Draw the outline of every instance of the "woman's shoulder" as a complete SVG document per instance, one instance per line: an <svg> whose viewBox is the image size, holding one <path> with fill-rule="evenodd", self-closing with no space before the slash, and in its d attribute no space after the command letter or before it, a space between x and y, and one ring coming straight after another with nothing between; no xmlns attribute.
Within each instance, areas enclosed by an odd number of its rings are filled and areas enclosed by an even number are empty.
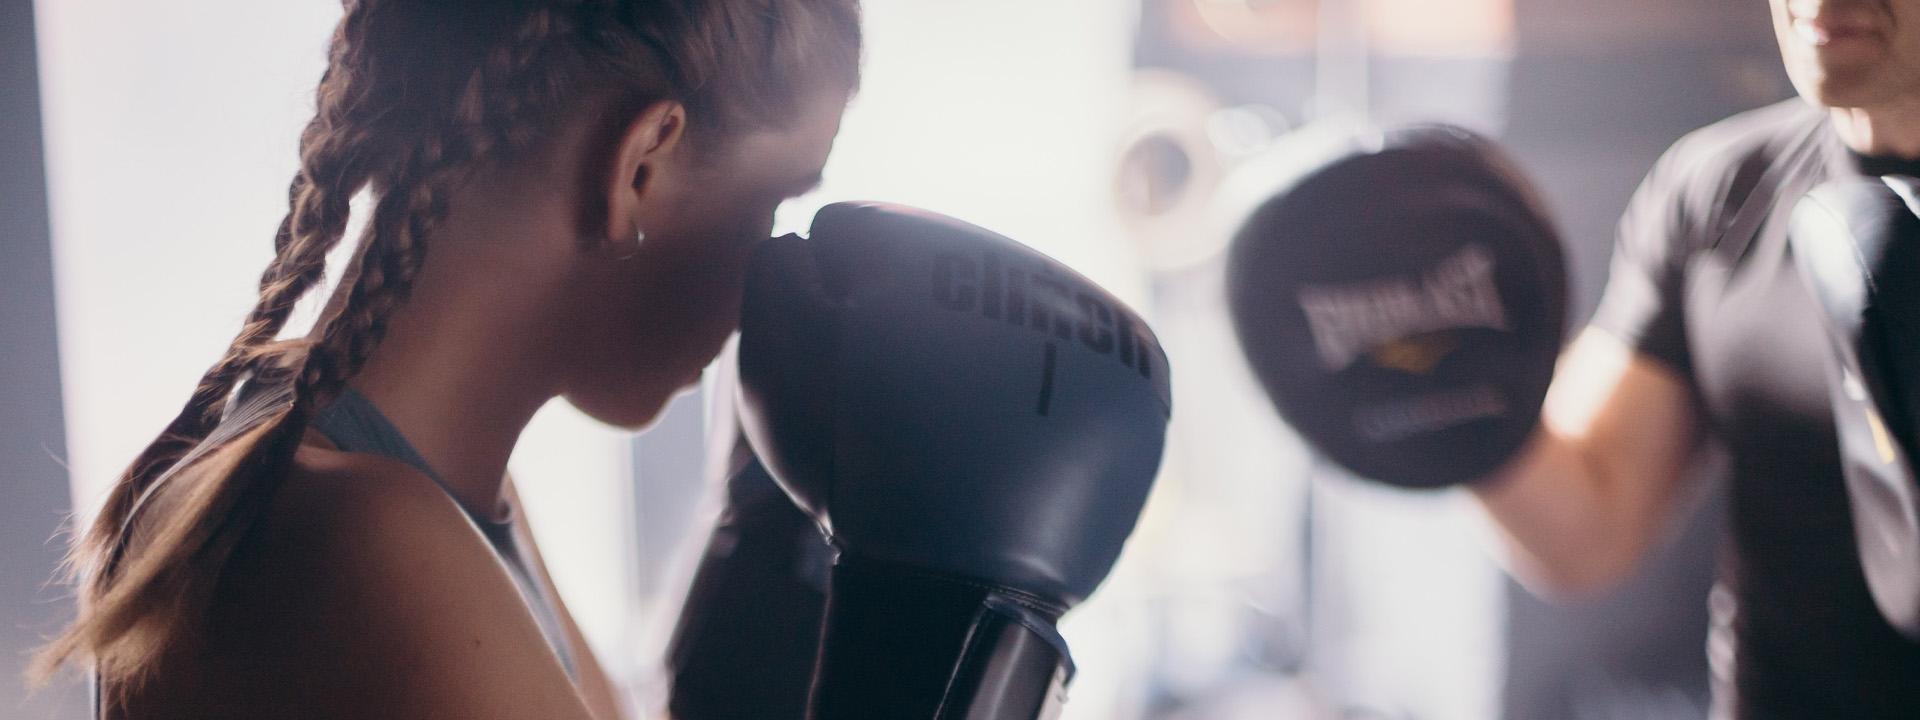
<svg viewBox="0 0 1920 720"><path fill-rule="evenodd" d="M219 601L240 614L298 612L304 609L339 608L341 600L414 594L465 576L484 575L496 564L485 541L453 501L434 482L403 462L308 444L299 448L286 474L266 480L274 486L260 489L264 506L240 538L224 574ZM380 601L356 608L356 612L377 613L405 609L399 604Z"/></svg>
<svg viewBox="0 0 1920 720"><path fill-rule="evenodd" d="M483 537L433 481L403 463L306 444L237 550L218 589L209 641L227 699L254 708L284 707L289 700L323 702L334 715L378 714L385 717L482 716L513 709L551 716L569 716L561 709L578 703L562 670L541 668L550 651ZM302 677L301 699L287 696L286 677ZM508 689L525 695L517 700L501 697Z"/></svg>
<svg viewBox="0 0 1920 720"><path fill-rule="evenodd" d="M233 503L261 503L257 510L238 514L251 519L248 528L223 528L223 534L239 529L243 536L235 538L236 559L271 554L276 565L305 560L305 564L373 560L390 553L405 553L416 543L473 544L482 557L486 556L484 541L474 531L457 504L430 479L404 463L375 456L343 452L310 442L299 447L288 470L272 477L233 477L240 456L223 454L251 452L250 438L241 437L169 472L136 507L127 532L125 555L130 558L145 555L163 531L191 515L200 523L221 523L234 514Z"/></svg>
<svg viewBox="0 0 1920 720"><path fill-rule="evenodd" d="M344 452L308 442L297 450L293 462L262 519L271 525L283 525L327 538L362 539L370 532L387 540L403 541L408 537L425 534L428 540L442 533L482 543L456 502L431 479L404 461L374 455Z"/></svg>
<svg viewBox="0 0 1920 720"><path fill-rule="evenodd" d="M290 468L274 488L235 561L239 572L262 569L255 582L292 584L280 589L308 598L334 590L381 595L416 591L410 585L432 585L457 576L492 573L498 566L485 540L456 503L432 480L406 463L378 456L344 452L313 444L301 445ZM277 588L256 588L249 595Z"/></svg>

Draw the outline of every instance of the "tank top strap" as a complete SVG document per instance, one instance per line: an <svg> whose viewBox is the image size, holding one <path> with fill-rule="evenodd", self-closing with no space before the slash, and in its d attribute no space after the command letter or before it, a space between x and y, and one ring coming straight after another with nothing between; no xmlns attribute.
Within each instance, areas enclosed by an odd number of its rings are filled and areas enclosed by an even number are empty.
<svg viewBox="0 0 1920 720"><path fill-rule="evenodd" d="M539 580L517 539L512 516L497 518L460 503L440 474L434 470L404 436L368 398L350 388L345 388L329 406L315 413L310 425L342 451L375 455L401 461L418 470L449 496L489 542L495 554L505 566L551 648L571 678L577 674L567 634L557 611L558 604Z"/></svg>

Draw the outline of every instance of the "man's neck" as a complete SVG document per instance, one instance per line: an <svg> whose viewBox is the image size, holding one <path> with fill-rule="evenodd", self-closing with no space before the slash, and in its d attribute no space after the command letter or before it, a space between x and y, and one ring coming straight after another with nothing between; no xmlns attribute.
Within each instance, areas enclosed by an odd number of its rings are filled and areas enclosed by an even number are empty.
<svg viewBox="0 0 1920 720"><path fill-rule="evenodd" d="M1829 108L1836 132L1847 146L1856 153L1870 156L1920 160L1920 97L1914 97L1873 107L1851 108Z"/></svg>

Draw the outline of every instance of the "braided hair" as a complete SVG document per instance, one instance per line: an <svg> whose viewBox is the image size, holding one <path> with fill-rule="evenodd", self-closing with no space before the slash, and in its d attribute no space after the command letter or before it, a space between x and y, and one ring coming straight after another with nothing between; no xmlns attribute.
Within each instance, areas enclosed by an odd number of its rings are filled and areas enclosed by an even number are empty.
<svg viewBox="0 0 1920 720"><path fill-rule="evenodd" d="M80 615L41 651L32 673L42 680L69 661L91 661L105 686L131 687L152 670L167 645L202 625L219 571L287 474L312 412L337 394L379 344L394 310L405 303L454 190L478 170L533 152L578 112L626 118L652 102L675 100L688 108L690 142L708 150L747 130L774 126L813 88L856 85L860 39L857 0L345 0L316 95L316 112L299 137L299 170L289 186L289 209L274 236L275 255L259 279L259 298L224 355L205 372L184 407L117 480L92 525L76 542L68 565L79 585ZM371 216L333 296L306 337L278 340L298 302L325 281L328 257L347 233L353 198L364 191L373 197ZM276 388L265 416L210 440L241 383ZM163 484L174 486L179 499L163 516L141 517L142 502ZM605 222L605 208L588 209L588 222ZM138 531L139 552L126 550Z"/></svg>

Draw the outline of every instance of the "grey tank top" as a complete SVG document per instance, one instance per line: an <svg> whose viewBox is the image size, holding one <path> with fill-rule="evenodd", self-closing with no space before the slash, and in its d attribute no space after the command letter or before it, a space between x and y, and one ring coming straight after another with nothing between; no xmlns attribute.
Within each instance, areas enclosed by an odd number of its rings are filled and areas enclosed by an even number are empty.
<svg viewBox="0 0 1920 720"><path fill-rule="evenodd" d="M408 441L366 397L349 388L344 390L332 404L314 415L311 426L343 451L376 455L404 462L422 473L449 495L484 536L506 568L550 647L570 677L578 676L565 628L556 609L558 605L534 573L515 536L513 517L494 519L459 502L447 488L441 476L431 468Z"/></svg>

